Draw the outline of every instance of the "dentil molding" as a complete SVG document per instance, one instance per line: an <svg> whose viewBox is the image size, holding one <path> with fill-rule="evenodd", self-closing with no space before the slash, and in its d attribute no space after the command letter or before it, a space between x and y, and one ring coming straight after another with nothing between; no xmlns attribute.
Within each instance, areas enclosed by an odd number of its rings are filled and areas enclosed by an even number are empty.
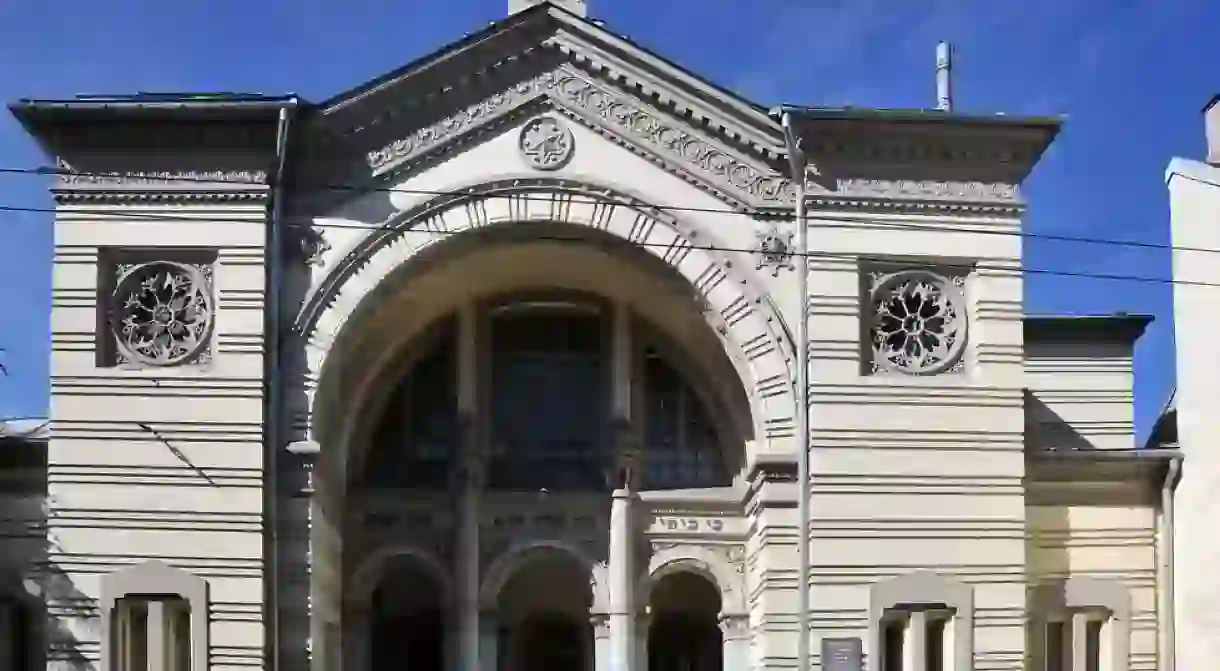
<svg viewBox="0 0 1220 671"><path fill-rule="evenodd" d="M499 131L500 123L529 104L546 103L579 123L735 206L760 209L793 207L797 196L794 182L761 160L736 151L706 135L568 64L523 80L367 153L366 162L373 176L408 172L426 157L437 158L468 144L456 142L459 137ZM871 206L885 206L887 199L899 208L918 201L933 206L955 200L955 210L967 203L1010 209L1020 206L1019 190L1015 184L982 181L866 179L845 177L832 179L830 185L812 180L806 185L812 199L834 202L870 201Z"/></svg>

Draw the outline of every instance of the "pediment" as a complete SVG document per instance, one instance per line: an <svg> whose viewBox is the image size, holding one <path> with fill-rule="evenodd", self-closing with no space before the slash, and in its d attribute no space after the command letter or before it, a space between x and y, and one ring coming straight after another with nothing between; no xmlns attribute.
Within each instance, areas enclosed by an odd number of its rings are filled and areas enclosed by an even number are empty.
<svg viewBox="0 0 1220 671"><path fill-rule="evenodd" d="M402 68L316 106L305 118L299 156L306 168L299 172L327 184L356 185L351 191L393 184L483 140L525 116L551 108L739 209L765 212L792 208L798 191L789 177L782 127L765 109L698 77L587 20L545 3L501 21ZM839 128L814 149L821 158L823 172L807 180L813 207L935 208L1012 213L1021 208L1016 179L1002 170L1005 137L971 138L923 129L895 132L868 119ZM342 193L318 198L346 200Z"/></svg>
<svg viewBox="0 0 1220 671"><path fill-rule="evenodd" d="M789 207L794 193L784 174L782 130L765 110L680 69L585 20L544 3L399 70L319 105L306 121L305 159L309 174L323 174L326 181L359 184L389 182L434 163L530 113L551 108L741 208Z"/></svg>

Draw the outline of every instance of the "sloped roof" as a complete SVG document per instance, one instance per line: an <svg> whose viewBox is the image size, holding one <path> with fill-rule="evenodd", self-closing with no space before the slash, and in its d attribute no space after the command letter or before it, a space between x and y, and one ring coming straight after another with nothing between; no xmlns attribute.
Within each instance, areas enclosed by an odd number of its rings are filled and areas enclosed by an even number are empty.
<svg viewBox="0 0 1220 671"><path fill-rule="evenodd" d="M0 441L45 441L49 436L49 421L45 418L14 418L0 420Z"/></svg>

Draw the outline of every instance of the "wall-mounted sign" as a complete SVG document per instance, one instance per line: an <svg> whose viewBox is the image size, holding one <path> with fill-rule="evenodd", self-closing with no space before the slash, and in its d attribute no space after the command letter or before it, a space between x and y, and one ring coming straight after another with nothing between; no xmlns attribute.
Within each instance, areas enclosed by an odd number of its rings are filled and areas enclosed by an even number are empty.
<svg viewBox="0 0 1220 671"><path fill-rule="evenodd" d="M850 637L848 638L823 638L821 642L821 666L824 671L862 671L862 642L860 637Z"/></svg>

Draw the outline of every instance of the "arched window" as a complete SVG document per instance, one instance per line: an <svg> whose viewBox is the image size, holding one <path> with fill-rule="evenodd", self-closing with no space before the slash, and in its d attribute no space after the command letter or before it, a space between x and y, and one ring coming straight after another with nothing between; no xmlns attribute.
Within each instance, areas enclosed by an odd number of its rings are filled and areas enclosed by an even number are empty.
<svg viewBox="0 0 1220 671"><path fill-rule="evenodd" d="M614 347L609 309L596 299L562 297L516 298L484 312L472 330L475 368L470 378L476 389L471 418L477 422L475 435L487 459L486 484L490 489L516 491L601 491L610 486L616 454L612 426L613 352L632 352L633 429L642 449L641 487L651 490L720 487L732 484L715 418L691 381L676 364L673 352L648 326L637 322L629 336L630 348ZM463 450L459 418L459 343L457 319L451 319L433 331L385 405L362 468L366 485L376 488L439 489L447 488L456 457Z"/></svg>
<svg viewBox="0 0 1220 671"><path fill-rule="evenodd" d="M423 354L410 369L406 377L393 392L383 411L382 419L373 437L373 443L365 468L365 480L370 486L432 489L443 488L447 485L452 457L458 447L457 374L455 331L451 324L446 324L428 342Z"/></svg>
<svg viewBox="0 0 1220 671"><path fill-rule="evenodd" d="M605 488L607 407L606 319L596 305L539 302L511 304L492 312L490 322L490 428L491 464L489 485L493 488L515 490L593 490Z"/></svg>
<svg viewBox="0 0 1220 671"><path fill-rule="evenodd" d="M669 489L723 486L730 484L716 431L701 399L676 368L653 347L644 350L643 378L645 415L644 420L644 462L643 487L647 489Z"/></svg>
<svg viewBox="0 0 1220 671"><path fill-rule="evenodd" d="M142 671L152 667L169 671L201 671L207 668L208 650L208 590L206 581L199 577L157 561L147 561L104 576L101 583L102 637L102 657L106 668L112 671Z"/></svg>

